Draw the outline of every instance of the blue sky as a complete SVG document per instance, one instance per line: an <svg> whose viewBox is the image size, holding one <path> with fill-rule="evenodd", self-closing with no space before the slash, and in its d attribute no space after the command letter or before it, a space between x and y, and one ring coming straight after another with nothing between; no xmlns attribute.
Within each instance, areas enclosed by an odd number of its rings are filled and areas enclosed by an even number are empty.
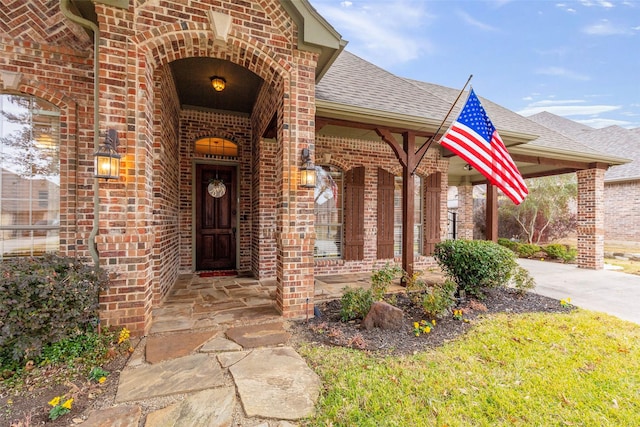
<svg viewBox="0 0 640 427"><path fill-rule="evenodd" d="M640 0L622 1L581 0L577 1L473 0L309 0L319 13L348 41L347 50L397 75L460 89L472 73L472 84L477 94L525 116L547 111L596 128L617 125L627 128L640 127Z"/></svg>

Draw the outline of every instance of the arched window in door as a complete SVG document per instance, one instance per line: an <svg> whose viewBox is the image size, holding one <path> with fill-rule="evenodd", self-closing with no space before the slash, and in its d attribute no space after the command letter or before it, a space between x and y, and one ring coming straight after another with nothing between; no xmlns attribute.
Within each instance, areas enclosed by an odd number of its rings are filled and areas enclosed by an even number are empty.
<svg viewBox="0 0 640 427"><path fill-rule="evenodd" d="M205 137L196 141L194 149L196 153L215 156L234 157L238 157L238 148L237 144L227 139L218 137Z"/></svg>

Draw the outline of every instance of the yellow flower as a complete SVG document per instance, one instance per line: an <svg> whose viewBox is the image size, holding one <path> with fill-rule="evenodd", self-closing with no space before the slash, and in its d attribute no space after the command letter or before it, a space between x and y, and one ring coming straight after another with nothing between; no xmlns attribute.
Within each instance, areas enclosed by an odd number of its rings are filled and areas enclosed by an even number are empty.
<svg viewBox="0 0 640 427"><path fill-rule="evenodd" d="M419 323L418 322L414 322L413 324L414 328L418 328L419 327Z"/></svg>
<svg viewBox="0 0 640 427"><path fill-rule="evenodd" d="M432 320L432 323L435 327L436 323L436 320L434 320L436 319Z"/></svg>
<svg viewBox="0 0 640 427"><path fill-rule="evenodd" d="M127 328L123 328L120 332L119 334L118 343L119 344L129 339L130 337L130 332Z"/></svg>
<svg viewBox="0 0 640 427"><path fill-rule="evenodd" d="M421 334L419 332L415 332L415 336L417 337Z"/></svg>
<svg viewBox="0 0 640 427"><path fill-rule="evenodd" d="M57 396L52 399L52 400L48 402L49 405L54 407L58 405L59 404L61 399L60 396Z"/></svg>
<svg viewBox="0 0 640 427"><path fill-rule="evenodd" d="M102 376L104 377L100 377L98 381L101 384L105 382L106 381L106 377Z"/></svg>
<svg viewBox="0 0 640 427"><path fill-rule="evenodd" d="M62 407L70 410L72 406L73 400L75 399L71 398L70 398L62 404Z"/></svg>

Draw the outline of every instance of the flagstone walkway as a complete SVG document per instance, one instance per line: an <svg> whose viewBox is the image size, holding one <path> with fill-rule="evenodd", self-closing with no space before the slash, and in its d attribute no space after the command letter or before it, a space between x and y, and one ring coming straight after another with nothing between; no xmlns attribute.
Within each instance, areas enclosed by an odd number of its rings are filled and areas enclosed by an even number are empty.
<svg viewBox="0 0 640 427"><path fill-rule="evenodd" d="M154 319L149 336L142 339L120 375L117 393L112 407L97 410L81 425L85 427L183 427L216 426L277 427L295 426L296 421L313 415L320 388L320 380L293 348L287 345L290 336L275 306L276 281L239 277L201 277L189 274L180 277L161 306L153 310ZM345 287L369 287L370 273L316 276L315 302L340 297ZM390 291L405 289L395 284Z"/></svg>

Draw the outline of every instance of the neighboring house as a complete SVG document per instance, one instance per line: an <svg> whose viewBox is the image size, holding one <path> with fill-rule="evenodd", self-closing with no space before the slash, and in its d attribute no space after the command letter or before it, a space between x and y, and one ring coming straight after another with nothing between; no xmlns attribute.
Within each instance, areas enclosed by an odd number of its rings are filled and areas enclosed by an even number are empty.
<svg viewBox="0 0 640 427"><path fill-rule="evenodd" d="M605 232L605 239L612 241L627 241L640 242L640 128L626 129L617 126L595 129L568 119L546 112L542 112L528 118L550 129L581 142L594 149L633 160L628 163L611 167L606 171L604 180Z"/></svg>
<svg viewBox="0 0 640 427"><path fill-rule="evenodd" d="M472 238L472 187L487 180L431 140L458 95L458 90L398 77L344 50L346 42L305 0L212 1L76 0L8 0L0 4L0 151L0 168L12 169L11 158L2 153L19 153L36 170L49 161L60 185L57 206L48 207L47 218L59 212L59 221L52 225L60 238L52 252L92 259L113 273L110 288L101 297L101 319L105 325L127 325L135 335L147 333L152 321L152 310L160 304L180 274L211 270L230 270L277 282L275 304L285 318L313 315L314 275L366 271L397 260L409 271L433 265L433 245L447 237L447 195L449 186L458 186L458 237ZM582 203L578 207L579 266L586 268L603 268L603 206L601 192L605 170L626 160L596 151L483 99L488 112L524 177L576 171ZM94 178L94 154L107 137L114 142L116 134L120 143L115 149L122 156L119 176L108 181ZM488 188L488 225L497 219L497 190ZM316 188L300 181L310 169L320 178ZM11 204L12 197L0 193L0 204ZM451 122L464 103L464 96L447 121ZM30 156L46 148L57 155ZM0 232L13 227L3 220ZM497 227L489 226L492 239Z"/></svg>

